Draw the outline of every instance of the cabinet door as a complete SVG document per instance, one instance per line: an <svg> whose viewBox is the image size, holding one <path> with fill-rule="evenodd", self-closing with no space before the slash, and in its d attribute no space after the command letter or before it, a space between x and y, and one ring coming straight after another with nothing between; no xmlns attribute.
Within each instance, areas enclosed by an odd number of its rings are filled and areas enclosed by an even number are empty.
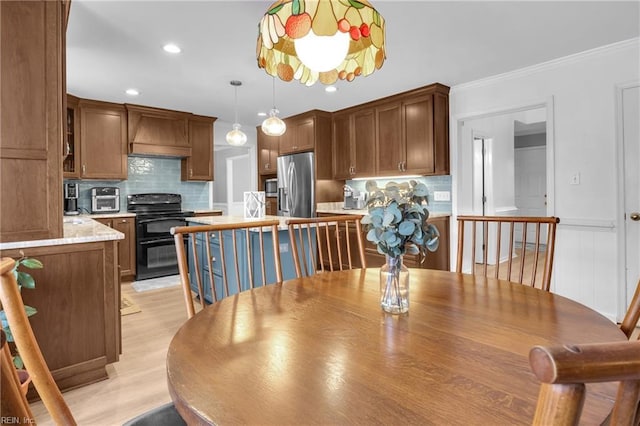
<svg viewBox="0 0 640 426"><path fill-rule="evenodd" d="M424 261L420 264L420 268L450 271L450 243L449 245L450 218L445 216L446 217L437 217L429 219L429 223L433 224L438 230L440 234L440 240L438 249L434 252L428 252Z"/></svg>
<svg viewBox="0 0 640 426"><path fill-rule="evenodd" d="M434 154L433 113L433 95L427 95L416 99L403 101L404 123L404 129L406 152L406 157L403 172L410 174L435 174Z"/></svg>
<svg viewBox="0 0 640 426"><path fill-rule="evenodd" d="M353 125L354 131L353 146L352 150L354 153L354 176L359 177L374 176L376 163L375 156L375 114L372 109L357 112L354 114Z"/></svg>
<svg viewBox="0 0 640 426"><path fill-rule="evenodd" d="M406 159L404 155L405 149L402 134L402 125L401 102L394 102L376 107L376 153L377 173L380 175L397 175L402 172L403 161Z"/></svg>
<svg viewBox="0 0 640 426"><path fill-rule="evenodd" d="M63 167L63 174L64 178L80 178L80 117L78 105L79 99L71 95L67 95L66 122L65 145L63 150L64 154Z"/></svg>
<svg viewBox="0 0 640 426"><path fill-rule="evenodd" d="M295 133L294 150L300 152L313 150L315 146L315 121L313 117L309 117L298 121L295 125L296 128Z"/></svg>
<svg viewBox="0 0 640 426"><path fill-rule="evenodd" d="M258 168L260 174L274 174L277 170L277 161L279 137L266 135L258 126L257 131L258 159Z"/></svg>
<svg viewBox="0 0 640 426"><path fill-rule="evenodd" d="M112 227L116 230L123 233L125 236L124 240L118 240L118 258L120 269L121 277L127 277L129 278L135 276L136 265L135 234L135 218L114 218L112 221Z"/></svg>
<svg viewBox="0 0 640 426"><path fill-rule="evenodd" d="M115 179L119 180L127 178L127 153L126 142L127 128L126 113L124 107L117 105L91 101L87 102L81 100L80 105L81 121L80 125L81 137L81 177L89 179Z"/></svg>
<svg viewBox="0 0 640 426"><path fill-rule="evenodd" d="M333 132L332 143L333 175L334 179L351 179L353 172L353 165L351 161L352 154L351 151L351 114L338 114L333 117L332 122Z"/></svg>
<svg viewBox="0 0 640 426"><path fill-rule="evenodd" d="M63 236L62 219L62 155L64 114L63 108L65 50L63 40L62 3L46 1L0 1L0 37L2 41L0 52L0 85L2 92L2 107L0 111L0 135L1 140L0 161L0 241L5 242L59 238Z"/></svg>
<svg viewBox="0 0 640 426"><path fill-rule="evenodd" d="M189 119L188 128L188 137L191 148L191 156L182 160L181 179L187 181L213 181L213 127L214 119L207 117L200 117L194 116Z"/></svg>
<svg viewBox="0 0 640 426"><path fill-rule="evenodd" d="M265 203L265 215L269 215L273 216L277 215L277 198L273 197L267 197Z"/></svg>
<svg viewBox="0 0 640 426"><path fill-rule="evenodd" d="M287 154L295 152L294 146L295 138L295 128L293 120L284 120L286 124L286 130L284 134L278 137L278 149L280 154Z"/></svg>

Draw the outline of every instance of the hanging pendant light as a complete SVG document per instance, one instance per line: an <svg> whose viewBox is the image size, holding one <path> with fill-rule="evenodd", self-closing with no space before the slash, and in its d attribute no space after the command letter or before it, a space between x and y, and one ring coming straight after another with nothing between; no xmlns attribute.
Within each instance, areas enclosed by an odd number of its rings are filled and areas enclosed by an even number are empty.
<svg viewBox="0 0 640 426"><path fill-rule="evenodd" d="M359 76L366 76L381 68L386 57L385 38L385 20L375 8L366 0L279 0L271 5L260 21L256 55L259 68L264 68L269 75L276 76L286 82L295 79L308 86L312 85L317 81L327 85L335 83L338 79L352 81Z"/></svg>
<svg viewBox="0 0 640 426"><path fill-rule="evenodd" d="M247 137L245 133L240 130L242 126L238 123L237 100L237 88L242 85L241 81L233 80L229 83L235 87L235 121L233 125L233 130L229 131L226 135L226 140L229 145L235 146L239 146L244 145L247 141Z"/></svg>
<svg viewBox="0 0 640 426"><path fill-rule="evenodd" d="M277 115L279 112L275 106L275 76L273 79L273 107L269 113L269 117L264 120L261 126L262 131L267 135L272 136L279 136L283 135L286 131L286 125L284 121L280 119Z"/></svg>

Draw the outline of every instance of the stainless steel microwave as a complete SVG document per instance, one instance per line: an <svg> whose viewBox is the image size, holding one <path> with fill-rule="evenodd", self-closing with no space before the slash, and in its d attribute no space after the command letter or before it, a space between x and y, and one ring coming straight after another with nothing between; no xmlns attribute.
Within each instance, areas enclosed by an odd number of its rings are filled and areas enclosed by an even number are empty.
<svg viewBox="0 0 640 426"><path fill-rule="evenodd" d="M265 185L264 189L265 193L265 196L269 197L273 197L277 196L277 180L278 179L275 178L271 179L266 179L265 181Z"/></svg>

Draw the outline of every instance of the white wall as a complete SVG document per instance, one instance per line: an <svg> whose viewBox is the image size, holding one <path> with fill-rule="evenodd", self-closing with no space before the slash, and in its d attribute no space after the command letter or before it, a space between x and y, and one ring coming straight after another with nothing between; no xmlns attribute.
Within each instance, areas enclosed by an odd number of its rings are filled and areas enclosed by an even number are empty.
<svg viewBox="0 0 640 426"><path fill-rule="evenodd" d="M616 101L615 90L617 84L636 81L640 78L639 38L472 83L452 87L450 95L451 121L451 167L453 178L453 205L454 215L468 206L468 196L464 181L466 164L462 155L458 130L458 121L465 117L542 103L552 99L553 108L552 125L547 129L553 141L553 170L555 178L552 190L554 197L549 201L553 213L561 219L557 235L552 290L593 308L613 319L621 317L622 312L618 312L617 287L623 285L623 277L617 263L618 251L616 228L624 225L618 222L617 201ZM452 226L452 261L455 261L456 226ZM580 185L570 185L570 176L576 173L580 173Z"/></svg>

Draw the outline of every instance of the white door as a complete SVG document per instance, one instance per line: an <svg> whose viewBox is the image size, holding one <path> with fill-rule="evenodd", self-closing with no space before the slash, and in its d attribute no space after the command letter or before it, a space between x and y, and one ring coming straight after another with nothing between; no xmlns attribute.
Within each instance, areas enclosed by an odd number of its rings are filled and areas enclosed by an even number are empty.
<svg viewBox="0 0 640 426"><path fill-rule="evenodd" d="M537 147L519 148L515 150L515 203L518 210L518 216L532 216L539 217L546 216L546 150L545 146L539 146ZM529 226L527 234L527 241L535 241L535 227ZM546 244L546 233L542 232L541 244ZM521 234L517 232L516 241L521 240Z"/></svg>
<svg viewBox="0 0 640 426"><path fill-rule="evenodd" d="M640 157L640 86L626 88L622 92L623 146L625 201L625 225L627 306L630 301L640 277Z"/></svg>

